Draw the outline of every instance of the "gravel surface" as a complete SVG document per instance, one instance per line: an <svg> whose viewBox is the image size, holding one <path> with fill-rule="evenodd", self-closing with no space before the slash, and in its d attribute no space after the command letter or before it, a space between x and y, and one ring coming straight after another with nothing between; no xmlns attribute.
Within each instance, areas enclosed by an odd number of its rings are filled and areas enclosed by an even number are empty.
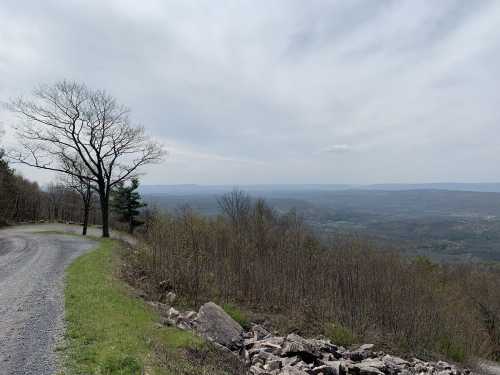
<svg viewBox="0 0 500 375"><path fill-rule="evenodd" d="M70 236L34 233L34 231L49 230L65 230L65 226L23 226L0 230L0 375L34 374L38 375L53 374L57 372L57 358L55 351L57 343L63 332L64 305L63 300L63 279L65 267L78 256L95 246L95 241Z"/></svg>

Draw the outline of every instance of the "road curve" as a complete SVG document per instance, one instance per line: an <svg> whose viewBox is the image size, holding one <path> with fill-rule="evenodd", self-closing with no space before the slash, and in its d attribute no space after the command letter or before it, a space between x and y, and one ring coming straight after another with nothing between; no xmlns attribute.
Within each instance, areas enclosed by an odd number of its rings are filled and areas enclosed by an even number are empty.
<svg viewBox="0 0 500 375"><path fill-rule="evenodd" d="M63 322L64 310L63 279L65 267L78 256L95 246L96 241L70 236L32 232L43 228L36 226L18 227L0 230L0 375L47 375L57 373L57 360L55 349L64 327Z"/></svg>

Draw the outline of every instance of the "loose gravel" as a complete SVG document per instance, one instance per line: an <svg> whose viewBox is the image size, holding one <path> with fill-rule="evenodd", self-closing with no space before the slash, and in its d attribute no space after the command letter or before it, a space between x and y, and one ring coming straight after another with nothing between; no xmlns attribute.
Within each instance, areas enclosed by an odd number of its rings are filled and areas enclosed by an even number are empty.
<svg viewBox="0 0 500 375"><path fill-rule="evenodd" d="M33 233L33 230L64 229L64 227L50 228L36 226L32 227L26 226L0 230L0 375L44 375L55 374L58 370L56 347L64 331L64 304L63 279L65 267L73 260L96 245L96 241L70 236L51 234Z"/></svg>

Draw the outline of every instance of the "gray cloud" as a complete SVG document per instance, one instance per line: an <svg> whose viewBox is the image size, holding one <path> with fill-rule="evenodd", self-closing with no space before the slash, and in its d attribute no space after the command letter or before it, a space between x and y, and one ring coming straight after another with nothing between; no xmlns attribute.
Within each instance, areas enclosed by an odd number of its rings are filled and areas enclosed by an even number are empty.
<svg viewBox="0 0 500 375"><path fill-rule="evenodd" d="M498 88L500 59L500 3L493 1L416 1L410 2L372 1L301 1L295 0L238 2L230 1L134 1L24 1L4 0L0 5L0 101L16 95L28 93L36 84L67 78L84 81L92 86L105 88L133 109L133 119L145 126L151 135L164 140L171 151L166 163L151 168L144 181L154 183L348 183L440 181L500 181L498 146L496 140L500 117ZM7 113L0 113L0 119L8 130L11 119ZM346 152L361 147L364 152ZM40 181L49 177L36 173Z"/></svg>
<svg viewBox="0 0 500 375"><path fill-rule="evenodd" d="M349 152L353 150L352 146L345 144L333 144L335 145L328 146L322 149L321 152L324 153L338 153L340 154Z"/></svg>

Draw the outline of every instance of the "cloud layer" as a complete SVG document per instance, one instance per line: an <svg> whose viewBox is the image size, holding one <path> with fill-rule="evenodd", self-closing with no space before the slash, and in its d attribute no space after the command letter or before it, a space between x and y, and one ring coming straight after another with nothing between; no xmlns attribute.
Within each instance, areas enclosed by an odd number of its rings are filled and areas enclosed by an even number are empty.
<svg viewBox="0 0 500 375"><path fill-rule="evenodd" d="M500 181L500 157L498 136L500 129L500 29L500 1L337 1L163 1L77 1L2 1L0 8L0 100L29 92L35 85L66 78L82 81L93 86L106 89L132 108L133 118L166 144L170 154L164 164L149 168L146 183L356 183L442 181ZM12 119L2 111L0 120L8 130Z"/></svg>

